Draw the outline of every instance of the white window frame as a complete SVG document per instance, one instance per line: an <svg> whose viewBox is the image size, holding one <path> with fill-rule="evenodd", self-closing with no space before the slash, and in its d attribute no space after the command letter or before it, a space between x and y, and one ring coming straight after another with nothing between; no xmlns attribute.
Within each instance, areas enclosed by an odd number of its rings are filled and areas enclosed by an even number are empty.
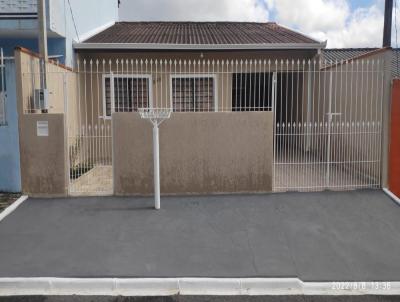
<svg viewBox="0 0 400 302"><path fill-rule="evenodd" d="M170 76L170 105L172 110L174 110L173 105L173 79L188 78L212 78L213 80L213 86L214 106L214 112L218 112L218 99L217 90L218 92L217 85L217 74L173 74L171 75Z"/></svg>
<svg viewBox="0 0 400 302"><path fill-rule="evenodd" d="M111 119L112 116L111 116L114 111L115 113L115 102L114 83L113 83L115 78L140 79L144 78L148 79L149 103L149 107L153 107L153 88L152 75L148 74L119 74L110 73L106 74L103 74L102 78L102 82L103 104L103 115L99 116L99 118L106 119ZM106 106L106 91L105 82L106 78L110 78L110 87L111 109L111 115L107 117Z"/></svg>

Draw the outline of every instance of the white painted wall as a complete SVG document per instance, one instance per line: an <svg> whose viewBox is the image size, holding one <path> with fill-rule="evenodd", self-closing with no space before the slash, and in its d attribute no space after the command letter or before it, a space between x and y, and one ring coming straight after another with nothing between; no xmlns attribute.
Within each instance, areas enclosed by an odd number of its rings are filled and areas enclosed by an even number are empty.
<svg viewBox="0 0 400 302"><path fill-rule="evenodd" d="M118 20L118 1L116 0L59 0L50 0L50 11L49 26L52 31L66 38L66 56L65 61L66 65L72 65L73 55L72 44L75 42L82 41L112 25Z"/></svg>

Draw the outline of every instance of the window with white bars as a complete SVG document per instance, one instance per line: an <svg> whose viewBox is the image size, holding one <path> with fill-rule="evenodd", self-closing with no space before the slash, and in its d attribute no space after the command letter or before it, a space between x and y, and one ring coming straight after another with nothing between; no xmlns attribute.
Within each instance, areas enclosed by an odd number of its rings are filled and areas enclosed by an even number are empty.
<svg viewBox="0 0 400 302"><path fill-rule="evenodd" d="M232 73L232 111L272 111L272 107L274 94L273 79L273 73L259 72L255 73Z"/></svg>
<svg viewBox="0 0 400 302"><path fill-rule="evenodd" d="M179 76L172 76L172 96L173 110L177 112L204 111L214 111L216 108L216 99L215 90L214 77L202 76L187 76L183 77Z"/></svg>
<svg viewBox="0 0 400 302"><path fill-rule="evenodd" d="M104 107L105 117L111 117L111 112L127 112L138 111L138 108L146 108L151 107L151 80L150 76L144 75L104 75L103 91L104 93ZM113 88L110 84L112 78L114 83Z"/></svg>

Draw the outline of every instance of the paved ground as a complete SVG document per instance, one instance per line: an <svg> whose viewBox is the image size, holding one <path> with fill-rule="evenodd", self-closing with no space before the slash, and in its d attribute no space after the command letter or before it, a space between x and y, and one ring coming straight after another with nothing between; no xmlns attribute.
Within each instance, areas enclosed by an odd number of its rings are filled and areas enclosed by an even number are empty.
<svg viewBox="0 0 400 302"><path fill-rule="evenodd" d="M153 202L151 198L101 198L95 197L68 199L28 199L17 210L0 222L0 277L266 277L298 277L304 281L365 280L400 281L400 207L380 191L365 190L361 191L305 193L280 193L260 195L245 195L201 197L162 197L162 210L156 211L151 209Z"/></svg>
<svg viewBox="0 0 400 302"><path fill-rule="evenodd" d="M86 195L84 196L93 195L98 195L100 191L105 195L112 195L113 191L112 174L112 165L100 165L94 167L89 171L78 178L71 181L70 186L70 191L76 196L81 195L79 196Z"/></svg>
<svg viewBox="0 0 400 302"><path fill-rule="evenodd" d="M304 191L321 191L323 188L328 187L337 191L350 190L358 188L373 187L379 187L380 182L379 177L372 177L378 174L379 163L371 163L369 167L368 177L358 171L368 168L365 162L360 163L354 162L349 170L349 162L330 163L329 167L330 171L328 184L326 179L327 171L327 162L321 159L320 154L310 154L301 150L295 151L291 149L285 152L281 150L277 152L275 165L274 190L284 192L289 190Z"/></svg>

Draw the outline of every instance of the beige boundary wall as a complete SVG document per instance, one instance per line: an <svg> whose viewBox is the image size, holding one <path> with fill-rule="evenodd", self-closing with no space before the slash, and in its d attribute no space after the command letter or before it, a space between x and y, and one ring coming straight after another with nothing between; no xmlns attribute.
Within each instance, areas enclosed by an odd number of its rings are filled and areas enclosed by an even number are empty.
<svg viewBox="0 0 400 302"><path fill-rule="evenodd" d="M66 145L64 129L64 114L58 114L27 114L20 116L20 150L21 172L22 189L24 193L33 196L63 196L67 195L67 183ZM48 121L49 136L37 136L37 121Z"/></svg>
<svg viewBox="0 0 400 302"><path fill-rule="evenodd" d="M37 113L29 113L31 108L25 107L30 104L33 97L34 88L29 80L32 73L38 73L39 64L38 63L39 59L35 54L23 49L15 50L16 70L17 98L19 122L21 175L22 187L23 193L33 196L67 196L67 190L68 179L67 168L67 156L64 114L64 100L62 86L61 72L72 74L72 72L63 66L56 65L49 62L49 70L48 79L50 95L50 109L48 114ZM48 136L37 136L37 121L43 121L48 122ZM54 75L58 75L57 79Z"/></svg>
<svg viewBox="0 0 400 302"><path fill-rule="evenodd" d="M170 119L164 122L160 127L160 182L162 194L211 193L265 192L272 190L273 126L273 112L226 112L224 113L173 113ZM141 119L139 114L125 113L113 113L114 177L114 190L116 195L141 195L152 194L153 188L152 127L149 121Z"/></svg>

